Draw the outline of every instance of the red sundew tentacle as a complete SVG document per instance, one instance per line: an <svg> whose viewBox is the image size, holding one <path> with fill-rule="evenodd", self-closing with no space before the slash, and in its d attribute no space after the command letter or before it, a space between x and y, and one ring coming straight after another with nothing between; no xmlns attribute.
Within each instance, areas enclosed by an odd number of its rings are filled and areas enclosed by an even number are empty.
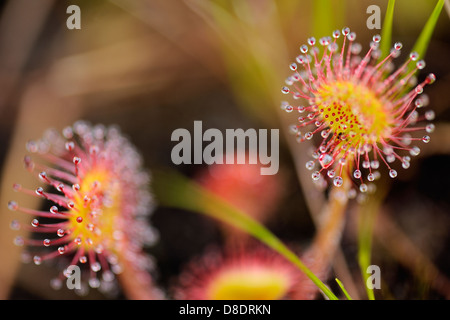
<svg viewBox="0 0 450 320"><path fill-rule="evenodd" d="M75 169L75 176L79 177L78 178L79 180L80 174L80 164L82 160L80 157L76 156L73 157L73 162Z"/></svg>
<svg viewBox="0 0 450 320"><path fill-rule="evenodd" d="M393 57L394 53L395 52L391 52L388 56L376 65L370 70L369 69L362 79L362 83L365 84L369 83L369 80L378 72L381 67Z"/></svg>
<svg viewBox="0 0 450 320"><path fill-rule="evenodd" d="M71 251L76 250L76 253L72 259L70 265L77 265L80 261L80 257L82 257L84 253L84 249L82 245L81 247L73 241L66 245L66 250Z"/></svg>
<svg viewBox="0 0 450 320"><path fill-rule="evenodd" d="M97 256L104 274L108 272L111 272L108 261L106 259L104 254L97 254Z"/></svg>
<svg viewBox="0 0 450 320"><path fill-rule="evenodd" d="M355 162L356 166L356 170L360 170L360 154L359 152L355 152L355 157L356 161Z"/></svg>
<svg viewBox="0 0 450 320"><path fill-rule="evenodd" d="M39 178L44 182L53 187L58 191L63 193L65 198L69 198L72 199L74 194L70 187L66 184L58 180L50 178L47 172L43 171L39 173Z"/></svg>
<svg viewBox="0 0 450 320"><path fill-rule="evenodd" d="M350 75L349 71L345 71L348 70L350 70L350 62L352 53L351 52L351 48L354 42L354 41L349 39L349 43L347 53L345 65L344 70L344 74L343 72L344 77L342 78L347 79L348 79Z"/></svg>
<svg viewBox="0 0 450 320"><path fill-rule="evenodd" d="M405 103L409 103L407 102L411 100L411 97L416 93L412 91L410 92L401 98L398 99L393 101L391 104L391 108L390 109L392 113L396 113L395 112L403 107ZM410 103L412 102L408 102Z"/></svg>
<svg viewBox="0 0 450 320"><path fill-rule="evenodd" d="M408 115L398 126L396 130L399 131L408 126L411 120L411 117L415 112L417 108L416 106L415 106ZM397 119L395 120L399 120L401 119Z"/></svg>
<svg viewBox="0 0 450 320"><path fill-rule="evenodd" d="M24 213L40 217L50 218L61 219L67 219L67 216L62 214L48 212L35 210L21 207L18 207L16 210L21 212Z"/></svg>
<svg viewBox="0 0 450 320"><path fill-rule="evenodd" d="M365 57L362 60L356 69L354 74L353 76L355 79L359 79L368 63L370 60L370 56L373 50L373 47L371 46Z"/></svg>
<svg viewBox="0 0 450 320"><path fill-rule="evenodd" d="M36 193L42 197L53 202L62 207L64 207L67 209L71 209L67 202L66 203L67 199L65 197L51 193L49 193L45 192L41 187L37 189L36 188Z"/></svg>
<svg viewBox="0 0 450 320"><path fill-rule="evenodd" d="M88 250L88 257L90 268L93 272L97 272L101 270L101 264L97 261L95 257L96 255L94 251L92 250Z"/></svg>
<svg viewBox="0 0 450 320"><path fill-rule="evenodd" d="M326 77L327 81L333 81L335 77L333 70L332 72L331 63L331 59L329 56L326 61ZM330 54L331 56L331 53Z"/></svg>
<svg viewBox="0 0 450 320"><path fill-rule="evenodd" d="M48 173L48 175L52 176L57 179L63 180L73 184L78 182L75 176L71 173L70 173L60 170L46 166L38 164L34 166L39 169Z"/></svg>
<svg viewBox="0 0 450 320"><path fill-rule="evenodd" d="M394 151L393 150L392 154L392 156L393 154L395 158L397 158L401 163L403 160L403 158ZM410 150L412 149L407 149Z"/></svg>
<svg viewBox="0 0 450 320"><path fill-rule="evenodd" d="M70 236L64 236L64 237L52 239L45 239L44 242L44 246L53 246L63 244L67 244L70 240ZM49 241L46 241L47 240Z"/></svg>
<svg viewBox="0 0 450 320"><path fill-rule="evenodd" d="M384 99L388 99L393 100L398 95L402 93L402 90L404 87L416 72L417 72L418 68L417 67L411 71L404 77L400 79L393 85L389 86L391 88L387 92L382 95L383 100Z"/></svg>
<svg viewBox="0 0 450 320"><path fill-rule="evenodd" d="M410 132L421 131L426 130L426 126L422 127L403 128L402 130L398 131L398 133ZM424 117L420 117L419 116L418 121L426 120L426 118ZM392 136L396 136L397 135L393 133Z"/></svg>
<svg viewBox="0 0 450 320"><path fill-rule="evenodd" d="M390 73L389 72L389 65L390 64L386 63L371 77L369 82L367 84L368 86L373 87L375 91L380 86L379 84L386 78L386 74Z"/></svg>
<svg viewBox="0 0 450 320"><path fill-rule="evenodd" d="M402 119L407 111L409 110L412 103L417 96L417 93L414 93L407 102L403 104L401 108L400 108L395 112L393 114L394 118L395 116L394 121L396 122ZM416 107L412 110L415 111Z"/></svg>
<svg viewBox="0 0 450 320"><path fill-rule="evenodd" d="M23 229L27 231L30 231L40 233L55 233L61 228L50 226L46 227L42 225L40 225L36 227L30 226L24 226Z"/></svg>
<svg viewBox="0 0 450 320"><path fill-rule="evenodd" d="M59 157L55 155L50 153L45 153L47 154L41 154L41 157L53 164L53 165L63 169L70 173L74 174L74 168L73 163L70 162Z"/></svg>
<svg viewBox="0 0 450 320"><path fill-rule="evenodd" d="M299 121L302 122L301 124L298 126L303 127L309 125L316 122L317 120L317 118L316 118L318 114L317 113L313 113L312 116L309 116L309 114L306 118L304 117L299 117ZM303 122L307 119L309 119L311 120L307 122Z"/></svg>
<svg viewBox="0 0 450 320"><path fill-rule="evenodd" d="M325 123L322 123L320 126L315 129L312 133L313 135L322 130L327 126Z"/></svg>
<svg viewBox="0 0 450 320"><path fill-rule="evenodd" d="M24 244L28 245L29 246L37 246L35 247L49 246L46 244L44 244L44 241L49 239L42 240L32 239L24 239ZM59 244L63 243L67 243L71 240L70 239L68 236L64 236L64 237L56 239L55 238L55 242L57 240ZM49 244L51 241L50 239L50 241Z"/></svg>
<svg viewBox="0 0 450 320"><path fill-rule="evenodd" d="M396 143L399 146L389 145L392 149L393 148L407 150L408 150L412 149L394 137L390 137L390 140Z"/></svg>
<svg viewBox="0 0 450 320"><path fill-rule="evenodd" d="M310 85L312 88L311 83L311 82L315 82L316 80L312 72L310 62L308 58L306 58L306 62L308 67L307 71L309 76ZM312 47L311 50L314 56L315 61L317 62L317 54L314 48L316 47Z"/></svg>
<svg viewBox="0 0 450 320"><path fill-rule="evenodd" d="M315 67L318 68L318 67L321 68L322 64L326 60L328 48L329 42L324 42L326 43L322 46L324 46L324 50L321 58L319 64L318 62L318 66L317 63Z"/></svg>
<svg viewBox="0 0 450 320"><path fill-rule="evenodd" d="M365 161L367 161L369 165L368 168L364 168L367 169L368 169L370 174L371 173L372 173L371 169L370 162L369 152L367 150L365 153Z"/></svg>
<svg viewBox="0 0 450 320"><path fill-rule="evenodd" d="M40 256L35 256L35 262L36 264L40 264L43 261L52 259L56 257L60 256L59 250L58 252L57 250ZM36 263L36 258L39 258L39 263Z"/></svg>
<svg viewBox="0 0 450 320"><path fill-rule="evenodd" d="M343 72L344 62L343 62L347 36L349 32L349 29L342 30L343 38L343 42L339 58L338 69L336 73L338 75L339 75ZM343 79L341 78L339 77L339 79ZM348 50L350 49L349 47Z"/></svg>
<svg viewBox="0 0 450 320"><path fill-rule="evenodd" d="M403 65L392 74L383 81L383 87L379 88L382 90L380 92L384 90L386 87L390 86L394 79L396 79L406 68L413 60L414 62L414 57L411 57L411 54L409 58L407 61L405 61Z"/></svg>
<svg viewBox="0 0 450 320"><path fill-rule="evenodd" d="M298 77L298 79L302 84L304 86L310 91L312 91L312 87L304 81L303 77L300 74L296 68L295 72L296 70L296 74Z"/></svg>
<svg viewBox="0 0 450 320"><path fill-rule="evenodd" d="M309 99L309 97L302 92L302 90L295 85L293 85L294 87L297 91L294 93L297 94L301 97L307 99Z"/></svg>
<svg viewBox="0 0 450 320"><path fill-rule="evenodd" d="M391 168L387 162L384 158L382 154L380 149L378 148L377 147L376 151L378 154L381 160L384 162L388 169L392 169Z"/></svg>

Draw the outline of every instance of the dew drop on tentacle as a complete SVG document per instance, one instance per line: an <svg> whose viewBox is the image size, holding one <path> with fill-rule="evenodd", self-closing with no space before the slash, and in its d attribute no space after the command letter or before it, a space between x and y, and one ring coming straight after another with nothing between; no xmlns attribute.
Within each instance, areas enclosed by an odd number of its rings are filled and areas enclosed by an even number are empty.
<svg viewBox="0 0 450 320"><path fill-rule="evenodd" d="M361 184L359 188L361 192L365 193L366 192L368 191L368 187L367 185L363 183L364 184Z"/></svg>
<svg viewBox="0 0 450 320"><path fill-rule="evenodd" d="M321 175L319 171L315 171L314 173L313 171L312 178L312 179L316 181L319 180L320 176L321 178Z"/></svg>
<svg viewBox="0 0 450 320"><path fill-rule="evenodd" d="M405 160L402 161L402 166L404 169L408 169L410 166L410 162Z"/></svg>
<svg viewBox="0 0 450 320"><path fill-rule="evenodd" d="M425 127L425 131L428 133L430 133L434 132L435 126L434 124L429 124Z"/></svg>
<svg viewBox="0 0 450 320"><path fill-rule="evenodd" d="M420 148L416 146L414 147L410 150L410 154L413 156L417 156L419 155L421 150L420 149Z"/></svg>
<svg viewBox="0 0 450 320"><path fill-rule="evenodd" d="M17 246L21 247L22 246L26 243L25 242L23 238L24 237L18 236L17 235L14 239L13 243Z"/></svg>
<svg viewBox="0 0 450 320"><path fill-rule="evenodd" d="M13 201L9 201L7 206L9 210L14 211L16 211L18 208L19 207L17 202Z"/></svg>
<svg viewBox="0 0 450 320"><path fill-rule="evenodd" d="M44 189L42 187L38 187L35 191L36 194L40 196L43 196L44 194Z"/></svg>
<svg viewBox="0 0 450 320"><path fill-rule="evenodd" d="M60 280L62 279L56 278L54 278L50 280L50 287L55 290L60 290L62 288L63 284L64 283Z"/></svg>
<svg viewBox="0 0 450 320"><path fill-rule="evenodd" d="M16 220L12 220L10 224L10 229L15 230L20 230L20 223Z"/></svg>
<svg viewBox="0 0 450 320"><path fill-rule="evenodd" d="M340 176L336 176L333 181L333 184L337 187L339 187L343 185L343 178Z"/></svg>
<svg viewBox="0 0 450 320"><path fill-rule="evenodd" d="M99 288L100 286L100 280L98 278L94 277L95 278L90 278L88 281L90 287L93 288Z"/></svg>
<svg viewBox="0 0 450 320"><path fill-rule="evenodd" d="M36 255L33 257L33 260L34 264L39 265L42 263L42 258L40 256Z"/></svg>
<svg viewBox="0 0 450 320"><path fill-rule="evenodd" d="M389 176L392 178L398 177L397 176L397 171L393 169L392 168L389 172Z"/></svg>
<svg viewBox="0 0 450 320"><path fill-rule="evenodd" d="M328 177L330 178L334 178L336 173L335 170L331 169L332 170L328 170L327 173Z"/></svg>
<svg viewBox="0 0 450 320"><path fill-rule="evenodd" d="M430 110L426 112L425 115L426 120L431 121L435 119L435 112L432 110Z"/></svg>
<svg viewBox="0 0 450 320"><path fill-rule="evenodd" d="M290 90L288 87L282 87L281 92L284 94L289 94Z"/></svg>
<svg viewBox="0 0 450 320"><path fill-rule="evenodd" d="M68 151L73 151L75 147L75 145L73 141L69 141L65 143L65 149Z"/></svg>
<svg viewBox="0 0 450 320"><path fill-rule="evenodd" d="M325 169L331 166L333 162L333 157L327 153L324 153L319 156L319 161L322 167Z"/></svg>
<svg viewBox="0 0 450 320"><path fill-rule="evenodd" d="M101 269L101 264L99 262L95 262L91 264L91 270L95 272L99 272Z"/></svg>

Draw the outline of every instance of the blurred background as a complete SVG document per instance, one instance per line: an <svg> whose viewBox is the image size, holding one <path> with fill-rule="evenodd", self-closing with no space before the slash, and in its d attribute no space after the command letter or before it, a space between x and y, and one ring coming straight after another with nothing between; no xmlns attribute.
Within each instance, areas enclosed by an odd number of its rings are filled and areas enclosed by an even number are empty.
<svg viewBox="0 0 450 320"><path fill-rule="evenodd" d="M227 128L281 128L280 171L276 178L274 203L263 222L281 239L301 249L308 246L316 230L311 215L324 200L320 192L314 191L302 172L306 160L303 150L291 141L292 137L284 134L294 119L278 111L282 97L280 89L290 72L288 66L298 54L298 48L311 36L320 37L347 26L356 32L364 51L373 35L382 32L366 28L367 6L377 4L383 16L388 1L238 0L193 0L177 1L155 0L64 1L48 0L13 0L1 2L0 34L0 162L2 166L0 197L0 299L106 298L127 298L120 290L112 297L94 291L83 298L68 290L55 291L47 284L59 271L56 266L34 266L20 263L20 249L12 244L16 233L9 228L12 213L7 210L7 202L18 197L11 189L13 182L36 183L22 165L26 140L39 138L47 127L61 129L79 119L105 124L117 124L142 154L149 171L169 167L197 180L209 169L203 165L173 165L170 156L172 147L171 134L177 128L193 130L193 120L203 120L203 129L216 128L223 131ZM448 5L440 17L425 58L427 65L420 78L432 71L439 81L425 89L430 98L430 106L436 113L436 130L418 158L411 162L411 168L400 172L396 183L383 186L387 191L381 205L382 211L375 229L372 261L382 267L382 298L409 299L445 299L449 297L450 257L450 170L446 167L450 160L450 63L450 27ZM150 222L159 231L160 241L147 251L156 258L155 283L170 295L170 288L186 263L212 245L224 246L224 233L218 223L198 214L156 206ZM392 41L403 42L402 58L407 56L436 3L430 0L396 0ZM355 255L357 248L354 216L362 212L350 209L341 246L344 269L353 295L365 295ZM66 8L73 3L81 8L81 30L68 30ZM32 207L36 200L23 198L19 201ZM322 7L330 2L332 11ZM429 278L440 279L439 286Z"/></svg>

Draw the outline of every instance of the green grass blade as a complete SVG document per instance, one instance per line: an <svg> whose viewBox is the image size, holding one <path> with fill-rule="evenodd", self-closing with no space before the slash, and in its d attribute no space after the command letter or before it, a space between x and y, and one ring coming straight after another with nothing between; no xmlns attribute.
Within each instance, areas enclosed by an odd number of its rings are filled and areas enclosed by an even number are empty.
<svg viewBox="0 0 450 320"><path fill-rule="evenodd" d="M319 38L325 36L327 36L331 34L333 30L338 29L342 29L345 18L345 11L346 1L339 1L339 2L328 0L314 0L312 4L312 14L312 35Z"/></svg>
<svg viewBox="0 0 450 320"><path fill-rule="evenodd" d="M312 23L313 27L313 35L317 37L322 37L328 35L333 29L333 24L332 22L333 18L333 14L331 6L330 0L314 0L313 3L313 19Z"/></svg>
<svg viewBox="0 0 450 320"><path fill-rule="evenodd" d="M424 58L430 41L434 30L445 2L445 0L439 0L434 9L432 13L426 23L414 46L412 51L416 51L419 55L420 58ZM410 69L414 68L413 64Z"/></svg>
<svg viewBox="0 0 450 320"><path fill-rule="evenodd" d="M335 280L343 292L347 299L348 300L353 300L345 288L342 282L337 278L335 278Z"/></svg>
<svg viewBox="0 0 450 320"><path fill-rule="evenodd" d="M369 212L366 209L364 212L360 212L360 224L359 228L358 249L358 260L360 268L364 283L369 300L375 300L373 289L369 288L367 285L367 280L369 276L366 272L371 263L372 234L373 227L374 223L374 211Z"/></svg>
<svg viewBox="0 0 450 320"><path fill-rule="evenodd" d="M362 206L360 205L358 208L359 223L358 228L358 260L364 284L369 300L375 300L374 291L367 286L367 280L370 276L367 272L368 267L371 265L371 257L373 233L378 213L388 190L387 186L380 186L376 193Z"/></svg>
<svg viewBox="0 0 450 320"><path fill-rule="evenodd" d="M380 46L381 54L379 60L380 61L381 61L389 54L391 46L392 38L393 21L394 13L395 0L389 0L382 28L381 41Z"/></svg>
<svg viewBox="0 0 450 320"><path fill-rule="evenodd" d="M300 269L329 299L334 300L338 299L324 283L298 258L296 254L283 244L280 240L261 224L241 211L235 208L215 195L185 177L173 172L160 172L154 173L153 181L153 190L158 200L160 205L188 210L204 214L213 218L229 224L250 234L277 252Z"/></svg>

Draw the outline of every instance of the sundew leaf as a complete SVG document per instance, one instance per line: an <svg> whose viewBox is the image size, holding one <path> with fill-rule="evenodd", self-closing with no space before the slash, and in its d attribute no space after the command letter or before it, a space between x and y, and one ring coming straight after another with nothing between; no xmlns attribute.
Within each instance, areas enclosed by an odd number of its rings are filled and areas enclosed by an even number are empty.
<svg viewBox="0 0 450 320"><path fill-rule="evenodd" d="M412 51L416 51L419 55L420 58L424 58L431 38L436 25L440 14L445 3L445 0L439 0L430 16L427 21L425 25L414 46ZM415 67L411 66L410 70Z"/></svg>
<svg viewBox="0 0 450 320"><path fill-rule="evenodd" d="M389 54L391 46L392 36L393 21L394 13L395 0L389 0L382 28L381 41L380 46L381 54L379 60L380 61L381 61Z"/></svg>
<svg viewBox="0 0 450 320"><path fill-rule="evenodd" d="M250 234L284 257L299 269L331 300L339 300L332 292L299 258L272 233L257 221L194 182L177 173L164 171L154 172L153 183L153 191L160 205L193 211L200 213L231 225Z"/></svg>

